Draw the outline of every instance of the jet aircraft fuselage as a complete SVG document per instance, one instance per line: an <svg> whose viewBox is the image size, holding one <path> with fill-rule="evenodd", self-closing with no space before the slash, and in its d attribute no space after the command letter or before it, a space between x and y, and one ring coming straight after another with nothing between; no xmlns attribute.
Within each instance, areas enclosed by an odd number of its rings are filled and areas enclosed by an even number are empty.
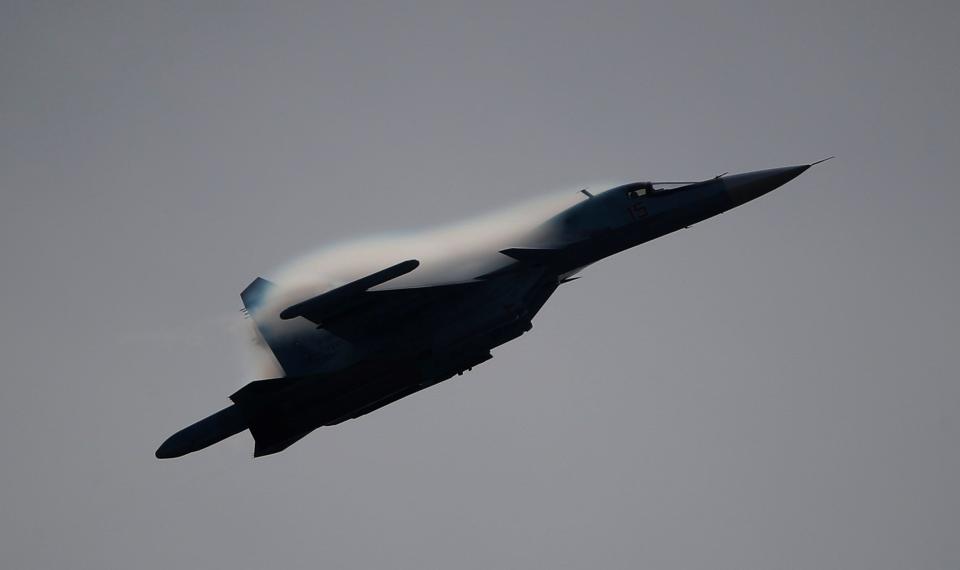
<svg viewBox="0 0 960 570"><path fill-rule="evenodd" d="M420 263L414 259L403 261L340 287L278 309L269 302L275 285L258 277L240 296L260 335L273 352L285 375L279 378L251 382L230 397L234 404L172 435L156 452L157 458L177 457L203 448L248 428L255 439L255 457L279 452L320 426L334 425L365 414L467 370L491 358L490 350L520 336L532 328L532 319L557 288L591 263L737 207L792 180L812 165L802 165L718 177L694 183L630 183L594 195L585 190L581 201L531 229L528 241L499 251L504 263L465 282L445 283L396 289L377 289L381 285L415 271ZM284 321L310 324L295 335L283 330Z"/></svg>

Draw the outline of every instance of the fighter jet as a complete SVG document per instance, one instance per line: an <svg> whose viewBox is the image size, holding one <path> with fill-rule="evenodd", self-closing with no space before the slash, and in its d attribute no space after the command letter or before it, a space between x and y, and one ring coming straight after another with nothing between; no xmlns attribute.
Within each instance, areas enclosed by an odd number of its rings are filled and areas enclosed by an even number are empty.
<svg viewBox="0 0 960 570"><path fill-rule="evenodd" d="M528 242L490 252L503 262L496 268L456 283L435 283L414 287L389 288L390 281L417 271L420 261L408 259L326 292L277 308L268 303L276 285L258 276L240 295L246 311L254 320L258 333L283 369L283 377L253 381L229 397L233 404L169 437L156 451L156 458L176 458L204 448L249 428L255 442L254 457L278 453L321 426L332 426L366 414L464 372L492 358L491 350L530 331L533 318L559 286L572 280L579 271L597 261L735 208L791 181L816 163L719 176L695 182L635 182L594 193L582 189L579 202L531 228ZM296 334L284 332L278 324L296 321L302 325Z"/></svg>

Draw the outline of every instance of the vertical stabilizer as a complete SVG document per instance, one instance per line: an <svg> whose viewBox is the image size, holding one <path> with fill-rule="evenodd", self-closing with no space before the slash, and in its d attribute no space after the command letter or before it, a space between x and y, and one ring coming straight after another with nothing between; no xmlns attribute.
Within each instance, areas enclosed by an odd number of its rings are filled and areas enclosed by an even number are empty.
<svg viewBox="0 0 960 570"><path fill-rule="evenodd" d="M259 314L259 310L266 304L266 300L271 291L276 288L276 284L258 276L254 281L249 284L240 294L245 313L254 321L257 333L264 344L270 349L284 373L288 374L297 369L297 363L293 361L294 357L289 350L285 350L283 344L271 327L267 325L265 315Z"/></svg>
<svg viewBox="0 0 960 570"><path fill-rule="evenodd" d="M273 283L258 276L254 281L249 284L240 294L242 302L248 313L252 316L255 311L262 306L266 297L271 290L277 286Z"/></svg>

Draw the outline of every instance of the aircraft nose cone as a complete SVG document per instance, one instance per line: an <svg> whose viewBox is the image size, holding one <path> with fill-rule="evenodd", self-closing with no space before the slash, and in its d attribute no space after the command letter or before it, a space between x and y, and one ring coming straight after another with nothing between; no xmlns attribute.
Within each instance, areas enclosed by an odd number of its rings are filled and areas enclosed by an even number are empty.
<svg viewBox="0 0 960 570"><path fill-rule="evenodd" d="M727 176L722 178L729 196L733 203L737 206L754 199L775 189L795 178L808 169L810 165L793 166L755 171Z"/></svg>

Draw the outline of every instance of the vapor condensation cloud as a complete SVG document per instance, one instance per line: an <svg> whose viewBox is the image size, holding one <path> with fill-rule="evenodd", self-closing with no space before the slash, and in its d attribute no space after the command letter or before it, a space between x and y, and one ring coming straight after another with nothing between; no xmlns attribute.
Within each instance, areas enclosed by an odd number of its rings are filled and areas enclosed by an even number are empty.
<svg viewBox="0 0 960 570"><path fill-rule="evenodd" d="M308 293L316 294L407 259L418 259L421 265L413 272L390 282L384 287L414 286L472 279L476 275L510 261L497 252L507 247L537 244L550 237L537 231L538 227L552 216L585 198L574 191L564 191L529 200L499 211L438 227L356 239L321 248L314 252L295 259L280 268L272 279L279 286L277 293L285 298L295 294Z"/></svg>
<svg viewBox="0 0 960 570"><path fill-rule="evenodd" d="M568 207L584 199L583 195L572 190L553 193L521 202L511 207L462 221L433 228L349 240L325 247L292 260L270 275L270 279L276 286L270 291L263 304L255 310L255 317L277 333L286 335L311 334L316 326L302 319L287 321L279 319L279 312L293 304L405 260L416 259L421 263L416 270L382 285L381 289L411 287L467 281L512 262L499 251L508 247L549 245L551 228L543 223ZM249 328L248 365L253 375L262 378L282 376L282 371L269 348L251 324Z"/></svg>

